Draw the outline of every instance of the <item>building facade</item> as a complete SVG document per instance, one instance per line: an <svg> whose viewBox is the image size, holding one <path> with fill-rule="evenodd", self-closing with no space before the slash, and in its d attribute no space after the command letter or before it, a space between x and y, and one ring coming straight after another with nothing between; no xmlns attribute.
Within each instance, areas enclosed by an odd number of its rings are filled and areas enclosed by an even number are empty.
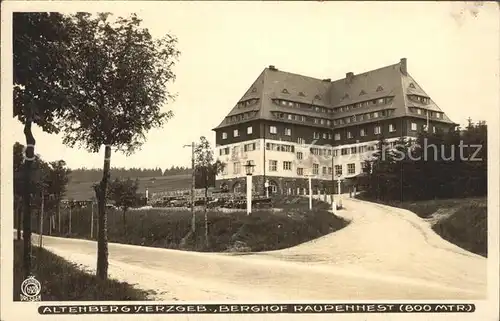
<svg viewBox="0 0 500 321"><path fill-rule="evenodd" d="M265 193L264 185L267 180L272 192L288 194L308 194L308 177L311 176L314 193L333 193L339 179L344 186L352 185L363 172L363 162L371 157L381 136L391 144L402 137L409 139L415 138L420 131L427 130L434 132L442 130L446 131L456 126L443 112L408 73L407 61L404 57L399 63L356 75L351 72L347 73L345 78L333 81L329 79L318 79L281 71L271 65L263 71L221 123L214 129L216 136L216 156L226 165L223 172L216 177L216 186L234 192L245 192L246 165L249 161L253 166L253 190L259 194Z"/></svg>

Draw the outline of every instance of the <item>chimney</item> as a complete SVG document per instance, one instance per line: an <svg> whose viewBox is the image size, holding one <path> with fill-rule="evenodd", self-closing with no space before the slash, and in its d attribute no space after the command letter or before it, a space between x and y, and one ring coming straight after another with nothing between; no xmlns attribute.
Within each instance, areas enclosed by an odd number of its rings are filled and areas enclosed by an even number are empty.
<svg viewBox="0 0 500 321"><path fill-rule="evenodd" d="M278 69L273 65L269 65L269 69L275 71Z"/></svg>
<svg viewBox="0 0 500 321"><path fill-rule="evenodd" d="M331 79L329 78L327 78L322 80L325 82L331 82Z"/></svg>
<svg viewBox="0 0 500 321"><path fill-rule="evenodd" d="M346 83L350 84L352 81L354 77L354 76L353 72L350 72L346 73Z"/></svg>
<svg viewBox="0 0 500 321"><path fill-rule="evenodd" d="M401 58L400 61L400 70L402 74L407 75L407 59L405 58Z"/></svg>

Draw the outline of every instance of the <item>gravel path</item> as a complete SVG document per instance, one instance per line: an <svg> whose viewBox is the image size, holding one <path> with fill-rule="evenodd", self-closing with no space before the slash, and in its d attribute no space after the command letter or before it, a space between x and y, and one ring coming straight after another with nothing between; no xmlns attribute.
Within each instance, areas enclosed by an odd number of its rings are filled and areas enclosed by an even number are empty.
<svg viewBox="0 0 500 321"><path fill-rule="evenodd" d="M351 220L350 224L344 229L310 242L288 249L247 255L198 253L109 243L110 277L136 285L141 288L155 291L154 300L240 300L255 301L284 300L346 300L465 299L484 299L486 294L486 259L461 249L442 239L432 231L429 224L414 214L405 210L353 200L344 200L345 209L337 214ZM96 260L96 243L91 241L48 237L44 236L44 247L90 271L94 271Z"/></svg>

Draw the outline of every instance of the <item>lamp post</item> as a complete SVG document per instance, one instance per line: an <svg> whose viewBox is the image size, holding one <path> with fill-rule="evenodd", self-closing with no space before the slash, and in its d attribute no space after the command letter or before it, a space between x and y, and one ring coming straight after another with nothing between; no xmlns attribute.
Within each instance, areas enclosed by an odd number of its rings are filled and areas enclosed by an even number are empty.
<svg viewBox="0 0 500 321"><path fill-rule="evenodd" d="M311 174L309 174L305 176L309 177L308 178L309 197L309 210L312 210L312 177L315 175Z"/></svg>
<svg viewBox="0 0 500 321"><path fill-rule="evenodd" d="M343 207L342 206L341 189L341 175L339 174L338 176L337 174L338 191L338 200L339 208Z"/></svg>
<svg viewBox="0 0 500 321"><path fill-rule="evenodd" d="M252 161L247 161L247 162L244 166L246 170L246 194L247 202L246 200L247 206L247 215L251 215L252 199L252 178L253 168L256 166L250 162Z"/></svg>
<svg viewBox="0 0 500 321"><path fill-rule="evenodd" d="M270 181L266 180L264 185L265 187L266 198L269 198L269 182Z"/></svg>

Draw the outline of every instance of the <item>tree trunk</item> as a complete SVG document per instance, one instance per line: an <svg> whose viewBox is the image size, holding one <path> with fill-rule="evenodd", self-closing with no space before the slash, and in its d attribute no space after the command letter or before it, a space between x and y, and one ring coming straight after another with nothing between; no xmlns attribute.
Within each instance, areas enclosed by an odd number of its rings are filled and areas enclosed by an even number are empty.
<svg viewBox="0 0 500 321"><path fill-rule="evenodd" d="M205 173L205 196L204 209L205 237L205 243L207 250L209 246L208 229L208 218L207 214L208 196L208 172L206 168Z"/></svg>
<svg viewBox="0 0 500 321"><path fill-rule="evenodd" d="M107 228L106 203L106 191L110 174L110 168L111 146L106 144L105 149L105 153L103 175L101 182L95 186L95 191L98 204L98 238L97 261L97 269L96 273L99 278L103 280L107 279L108 269L108 251Z"/></svg>
<svg viewBox="0 0 500 321"><path fill-rule="evenodd" d="M32 261L31 250L32 245L31 242L31 197L32 185L31 183L33 162L35 158L34 148L36 143L31 130L31 119L27 119L24 128L24 132L26 139L26 145L24 166L25 176L23 195L23 238L24 242L23 251L23 261L24 273L26 278L31 275L31 265Z"/></svg>

